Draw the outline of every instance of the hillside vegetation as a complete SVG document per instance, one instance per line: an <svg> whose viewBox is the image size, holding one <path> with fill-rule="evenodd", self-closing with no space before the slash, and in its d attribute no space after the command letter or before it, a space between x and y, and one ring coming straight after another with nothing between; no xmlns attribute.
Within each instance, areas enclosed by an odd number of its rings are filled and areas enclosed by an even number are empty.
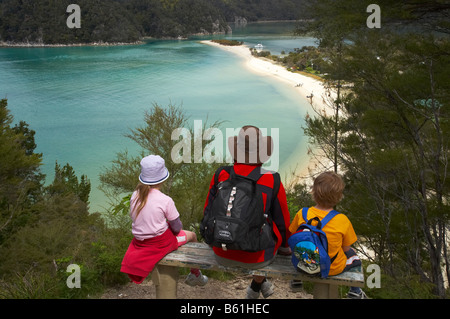
<svg viewBox="0 0 450 319"><path fill-rule="evenodd" d="M71 13L66 12L71 0L53 0L49 1L39 0L5 0L0 2L0 41L10 43L53 44L89 43L98 42L135 42L145 37L163 38L168 37L183 37L194 34L228 33L230 29L227 22L234 22L237 16L251 22L262 18L267 20L296 19L301 15L301 3L305 0L253 0L245 2L234 0L80 0L75 3L80 6L81 16L81 28L68 28L66 22Z"/></svg>

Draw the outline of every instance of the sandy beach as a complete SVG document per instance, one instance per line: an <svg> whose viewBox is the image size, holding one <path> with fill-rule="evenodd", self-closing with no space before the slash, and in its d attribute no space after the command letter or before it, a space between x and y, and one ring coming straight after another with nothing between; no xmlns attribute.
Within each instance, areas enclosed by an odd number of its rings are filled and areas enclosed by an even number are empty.
<svg viewBox="0 0 450 319"><path fill-rule="evenodd" d="M311 112L308 109L309 115L314 116L313 112L320 112L323 114L330 115L334 114L334 110L330 107L331 103L335 98L335 92L324 87L323 82L302 74L288 71L284 66L266 58L260 58L252 55L249 47L245 45L235 46L226 46L210 41L201 41L201 43L217 47L221 49L237 55L244 59L244 63L248 70L262 76L269 76L285 83L297 92L301 98L309 102L311 106ZM294 172L284 172L288 175L294 173L296 178L292 182L296 182L300 180L308 182L311 176L318 172L331 167L327 160L324 166L324 161L317 158L317 154L308 154L306 161L299 160L300 156L294 155L289 161L290 169Z"/></svg>

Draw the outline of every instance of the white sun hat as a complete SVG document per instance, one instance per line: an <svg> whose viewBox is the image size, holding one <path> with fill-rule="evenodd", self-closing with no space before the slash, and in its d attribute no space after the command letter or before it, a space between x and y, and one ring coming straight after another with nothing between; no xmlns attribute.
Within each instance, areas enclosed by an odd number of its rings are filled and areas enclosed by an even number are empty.
<svg viewBox="0 0 450 319"><path fill-rule="evenodd" d="M157 155L150 155L143 158L140 163L141 167L141 172L139 176L140 182L146 185L155 185L161 183L166 180L169 176L169 171L165 166L165 162L163 158Z"/></svg>

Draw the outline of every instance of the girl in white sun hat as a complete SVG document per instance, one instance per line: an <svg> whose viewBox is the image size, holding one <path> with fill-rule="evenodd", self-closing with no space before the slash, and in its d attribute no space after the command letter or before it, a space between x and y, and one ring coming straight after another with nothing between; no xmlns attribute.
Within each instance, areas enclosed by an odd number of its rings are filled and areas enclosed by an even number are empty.
<svg viewBox="0 0 450 319"><path fill-rule="evenodd" d="M138 284L142 283L160 260L167 254L188 242L196 242L197 238L194 232L183 230L179 214L172 199L160 191L162 183L168 179L170 174L165 165L164 159L157 155L150 155L143 158L140 163L141 167L139 182L130 200L130 214L132 221L132 233L134 237L126 253L122 262L121 272L126 273L132 281ZM208 278L201 273L199 269L192 269L185 282L190 286L203 285L207 284Z"/></svg>

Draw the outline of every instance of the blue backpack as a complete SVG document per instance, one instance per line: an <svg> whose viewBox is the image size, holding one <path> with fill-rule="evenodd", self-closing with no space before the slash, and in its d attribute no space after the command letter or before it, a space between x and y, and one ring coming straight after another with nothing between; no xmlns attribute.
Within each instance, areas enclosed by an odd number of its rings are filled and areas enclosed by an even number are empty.
<svg viewBox="0 0 450 319"><path fill-rule="evenodd" d="M292 251L292 262L294 266L298 271L302 271L308 274L320 274L322 278L328 277L331 264L333 262L337 255L330 259L328 252L328 243L326 234L322 230L327 223L339 213L334 210L330 211L321 221L317 216L309 220L308 221L307 216L308 207L302 208L302 216L306 223L299 226L296 232L289 238L288 243ZM312 222L313 220L317 221L317 225L313 227Z"/></svg>

